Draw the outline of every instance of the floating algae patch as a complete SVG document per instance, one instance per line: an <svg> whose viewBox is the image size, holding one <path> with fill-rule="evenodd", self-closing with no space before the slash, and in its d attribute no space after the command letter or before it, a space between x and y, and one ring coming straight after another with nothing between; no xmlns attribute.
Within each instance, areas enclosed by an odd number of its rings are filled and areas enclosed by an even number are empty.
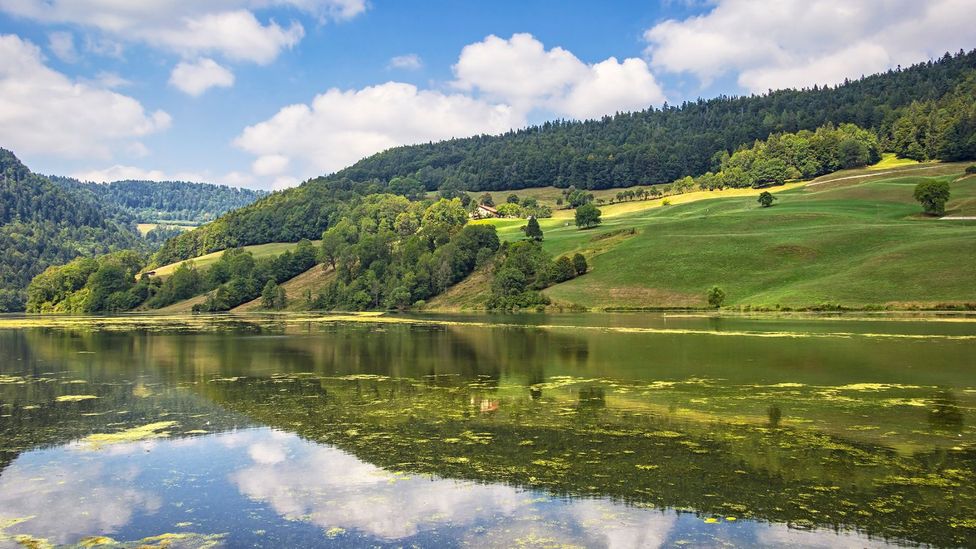
<svg viewBox="0 0 976 549"><path fill-rule="evenodd" d="M877 383L858 383L856 384L851 384L835 387L834 390L855 391L882 391L894 389L921 389L932 388L914 385L893 384Z"/></svg>
<svg viewBox="0 0 976 549"><path fill-rule="evenodd" d="M78 402L100 398L94 395L64 395L56 398L56 402Z"/></svg>
<svg viewBox="0 0 976 549"><path fill-rule="evenodd" d="M113 433L109 433L93 434L86 437L79 442L88 449L96 450L106 445L118 444L159 438L168 437L170 433L164 430L174 426L178 423L174 421L162 421Z"/></svg>

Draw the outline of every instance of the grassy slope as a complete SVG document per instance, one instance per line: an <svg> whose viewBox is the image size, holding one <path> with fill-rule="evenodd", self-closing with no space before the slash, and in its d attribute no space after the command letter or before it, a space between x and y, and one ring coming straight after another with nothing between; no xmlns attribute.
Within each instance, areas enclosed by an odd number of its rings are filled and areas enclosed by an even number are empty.
<svg viewBox="0 0 976 549"><path fill-rule="evenodd" d="M313 297L324 288L334 277L335 271L323 269L323 265L319 264L281 284L285 291L288 304L287 310L301 310L304 304L303 294L305 290L311 290ZM261 297L234 308L231 312L252 312L261 310Z"/></svg>
<svg viewBox="0 0 976 549"><path fill-rule="evenodd" d="M566 217L541 220L547 250L558 255L580 251L589 257L593 270L585 276L546 290L555 302L595 308L703 306L705 290L715 283L728 292L727 305L780 306L803 307L829 302L854 307L881 305L904 306L976 302L971 274L976 270L976 222L935 220L921 217L912 196L913 186L927 177L951 181L953 197L947 208L947 215L972 215L976 209L976 178L961 178L964 164L895 167L894 173L858 170L834 174L809 184L780 190L778 203L770 209L759 209L753 196L729 197L710 201L704 192L673 198L674 206L658 207L660 200L606 207L604 224L595 230L578 231ZM488 285L459 286L430 304L435 308L467 308L482 301ZM493 220L505 240L519 239L519 220ZM635 227L638 233L597 240L593 237ZM641 203L645 208L627 212Z"/></svg>
<svg viewBox="0 0 976 549"><path fill-rule="evenodd" d="M245 246L244 249L250 251L255 259L265 257L276 256L287 251L293 250L297 247L297 243L288 243L277 242L250 246ZM155 271L157 276L165 277L171 274L181 264L187 262L193 262L199 268L205 268L217 261L223 253L223 251L219 251L188 260L174 263L156 268ZM321 241L312 241L317 247Z"/></svg>

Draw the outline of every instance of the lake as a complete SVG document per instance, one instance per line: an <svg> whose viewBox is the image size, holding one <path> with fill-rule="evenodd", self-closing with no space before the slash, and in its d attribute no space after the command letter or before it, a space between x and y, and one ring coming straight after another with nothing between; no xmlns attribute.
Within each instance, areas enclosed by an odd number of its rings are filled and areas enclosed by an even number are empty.
<svg viewBox="0 0 976 549"><path fill-rule="evenodd" d="M303 547L307 546L532 547L976 546L976 316L712 316L692 314L628 314L428 316L296 315L236 316L0 317L0 547L84 546L89 547Z"/></svg>

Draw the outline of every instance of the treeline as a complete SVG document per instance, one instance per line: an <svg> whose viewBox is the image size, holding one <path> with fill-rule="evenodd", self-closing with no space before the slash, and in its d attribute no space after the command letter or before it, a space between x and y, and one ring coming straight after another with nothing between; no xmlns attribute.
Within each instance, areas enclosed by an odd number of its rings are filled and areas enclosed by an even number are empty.
<svg viewBox="0 0 976 549"><path fill-rule="evenodd" d="M893 126L888 144L891 151L902 157L922 161L931 160L958 161L976 158L976 74L971 74L950 93L941 98L913 102L896 121Z"/></svg>
<svg viewBox="0 0 976 549"><path fill-rule="evenodd" d="M176 181L152 181L126 180L107 183L82 182L69 177L49 176L50 180L61 187L71 190L89 192L101 202L114 205L131 215L137 222L188 221L203 223L211 221L228 211L248 205L269 194L265 191L229 187L222 185Z"/></svg>
<svg viewBox="0 0 976 549"><path fill-rule="evenodd" d="M398 176L411 176L422 181L430 190L446 185L473 191L515 189L550 185L594 189L661 183L718 170L716 155L775 133L811 130L829 123L851 123L875 131L885 143L893 139L896 122L913 102L932 103L954 90L976 66L976 54L974 50L868 77L834 87L773 91L761 96L737 97L726 96L622 114L591 121L556 121L496 136L481 136L391 149L362 160L332 177L354 181L389 180ZM947 159L943 154L929 157Z"/></svg>
<svg viewBox="0 0 976 549"><path fill-rule="evenodd" d="M48 179L33 173L8 150L0 149L0 312L24 310L27 297L26 288L31 279L50 265L63 264L79 256L92 256L127 248L139 248L142 244L137 233L128 224L124 213L100 205L94 197L70 192L51 183Z"/></svg>
<svg viewBox="0 0 976 549"><path fill-rule="evenodd" d="M172 275L163 279L146 275L136 276L145 268L146 258L136 252L124 251L91 258L79 258L61 266L52 266L33 279L28 288L27 311L45 313L92 313L129 311L136 308L156 309L208 292L207 300L194 310L223 311L258 297L267 282L283 282L313 267L319 258L314 244L307 240L299 243L294 252L287 251L275 257L255 259L251 253L242 249L230 249L205 270L197 268L191 261L180 265Z"/></svg>
<svg viewBox="0 0 976 549"><path fill-rule="evenodd" d="M545 251L537 240L531 239L525 241L504 244L491 268L491 293L487 302L488 309L509 311L544 306L550 304L550 299L540 291L552 285L570 280L587 272L588 268L586 260L582 254L577 253L572 257L562 256L555 260Z"/></svg>
<svg viewBox="0 0 976 549"><path fill-rule="evenodd" d="M337 224L322 235L322 255L325 267L336 270L336 278L309 304L311 308L332 310L403 309L431 298L468 276L476 267L484 265L492 258L500 243L494 227L489 225L466 225L468 218L467 212L459 199L441 199L431 204L409 201L403 197L392 195L374 195L365 198Z"/></svg>
<svg viewBox="0 0 976 549"><path fill-rule="evenodd" d="M790 179L809 179L839 170L866 166L878 162L881 158L881 147L876 134L852 124L843 124L836 128L831 123L811 131L804 130L794 133L772 134L765 140L757 141L749 148L741 148L730 155L726 153L721 154L718 171L714 174L710 171L695 178L688 176L672 183L676 187L711 189L752 187L757 188L781 184Z"/></svg>

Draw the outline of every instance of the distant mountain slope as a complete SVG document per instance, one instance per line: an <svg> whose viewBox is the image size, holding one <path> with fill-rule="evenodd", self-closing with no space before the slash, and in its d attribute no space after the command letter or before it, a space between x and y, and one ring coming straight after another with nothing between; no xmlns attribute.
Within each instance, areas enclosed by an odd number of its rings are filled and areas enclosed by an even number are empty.
<svg viewBox="0 0 976 549"><path fill-rule="evenodd" d="M398 176L414 176L433 190L446 184L473 191L517 189L550 185L594 189L668 182L687 175L696 176L716 168L716 155L775 133L814 129L826 123L850 123L877 131L881 137L891 137L898 110L914 102L942 98L964 79L967 71L976 68L976 50L909 67L871 76L835 87L772 91L763 96L720 97L611 116L591 121L554 121L497 136L480 136L412 146L399 147L368 157L332 176L358 182L376 179L386 181Z"/></svg>
<svg viewBox="0 0 976 549"><path fill-rule="evenodd" d="M134 217L137 222L188 221L203 223L213 220L231 210L243 207L267 195L266 191L230 187L223 185L177 181L154 181L126 180L107 183L82 182L74 178L49 176L50 180L57 185L70 190L84 190L92 193L101 201L113 204Z"/></svg>
<svg viewBox="0 0 976 549"><path fill-rule="evenodd" d="M91 256L121 249L139 249L142 243L126 213L109 205L101 204L95 196L87 193L70 191L54 184L46 178L33 173L8 150L0 149L0 252L0 312L22 310L26 297L25 289L33 277L51 265L61 264L79 256Z"/></svg>
<svg viewBox="0 0 976 549"><path fill-rule="evenodd" d="M673 181L685 176L697 176L716 169L730 152L777 132L815 129L823 124L855 123L876 133L882 149L917 159L963 160L976 157L976 109L970 99L976 89L976 50L849 82L836 87L777 91L762 96L724 97L583 122L554 122L497 136L482 136L392 149L369 157L340 172L306 181L302 186L273 194L198 229L169 240L153 260L158 266L236 246L315 239L338 218L337 202L376 192L406 193L414 184L451 193L461 190L502 190L549 186L597 189ZM959 143L962 147L946 147L946 143Z"/></svg>

